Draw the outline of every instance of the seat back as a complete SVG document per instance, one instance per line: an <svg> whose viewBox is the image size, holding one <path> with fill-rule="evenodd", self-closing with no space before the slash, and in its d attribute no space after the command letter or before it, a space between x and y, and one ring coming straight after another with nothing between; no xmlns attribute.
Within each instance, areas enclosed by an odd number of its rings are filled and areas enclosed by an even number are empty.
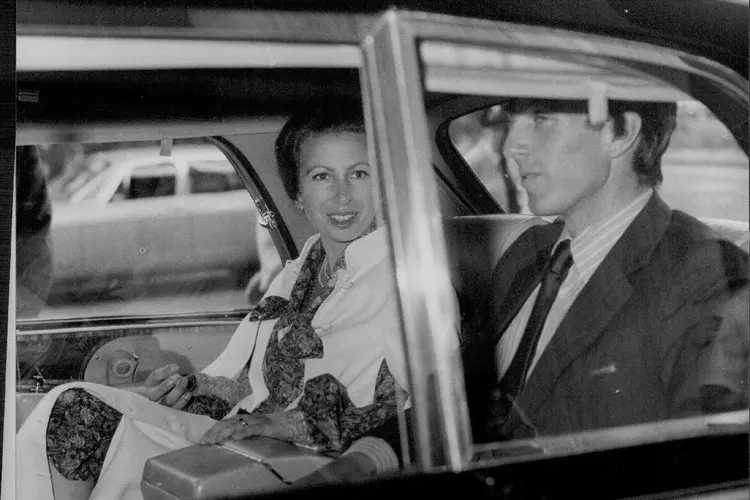
<svg viewBox="0 0 750 500"><path fill-rule="evenodd" d="M701 218L700 221L707 225L716 232L742 249L746 252L749 252L750 242L750 225L746 222L713 218Z"/></svg>
<svg viewBox="0 0 750 500"><path fill-rule="evenodd" d="M463 320L475 321L478 311L484 311L493 288L492 275L501 254L525 231L533 226L548 223L544 218L532 215L510 214L467 216L444 218L444 226L446 237L446 247L450 265L451 280L458 294ZM750 241L750 230L747 222L708 218L699 219L719 234L747 252Z"/></svg>
<svg viewBox="0 0 750 500"><path fill-rule="evenodd" d="M464 323L472 312L481 311L492 290L492 274L500 256L521 234L532 226L547 223L545 219L536 216L516 214L497 214L493 215L466 216L445 218L443 222L446 236L446 248L450 264L450 273L452 282L458 294Z"/></svg>

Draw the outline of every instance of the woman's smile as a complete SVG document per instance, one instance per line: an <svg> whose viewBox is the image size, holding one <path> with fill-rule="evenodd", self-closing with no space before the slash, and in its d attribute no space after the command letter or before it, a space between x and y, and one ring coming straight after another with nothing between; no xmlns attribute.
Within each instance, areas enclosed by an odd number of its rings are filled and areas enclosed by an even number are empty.
<svg viewBox="0 0 750 500"><path fill-rule="evenodd" d="M332 224L342 229L347 229L351 227L354 223L358 212L340 212L329 214L328 216Z"/></svg>

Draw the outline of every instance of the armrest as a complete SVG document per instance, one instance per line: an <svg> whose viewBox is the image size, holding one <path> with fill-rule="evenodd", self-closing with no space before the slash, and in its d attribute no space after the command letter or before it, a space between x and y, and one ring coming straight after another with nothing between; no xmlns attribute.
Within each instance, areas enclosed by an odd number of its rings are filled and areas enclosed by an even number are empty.
<svg viewBox="0 0 750 500"><path fill-rule="evenodd" d="M241 441L229 442L222 445L195 445L152 458L145 464L141 487L144 500L187 499L203 500L238 497L250 494L281 489L332 461L332 457L319 454L314 451L286 442L263 437L254 437Z"/></svg>

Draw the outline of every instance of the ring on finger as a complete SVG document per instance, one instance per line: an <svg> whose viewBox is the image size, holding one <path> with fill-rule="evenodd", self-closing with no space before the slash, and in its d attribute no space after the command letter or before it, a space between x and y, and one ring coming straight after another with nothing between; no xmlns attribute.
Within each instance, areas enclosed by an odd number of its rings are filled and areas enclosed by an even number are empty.
<svg viewBox="0 0 750 500"><path fill-rule="evenodd" d="M248 423L243 419L241 417L237 417L237 419L240 424L243 428L247 428L248 427Z"/></svg>

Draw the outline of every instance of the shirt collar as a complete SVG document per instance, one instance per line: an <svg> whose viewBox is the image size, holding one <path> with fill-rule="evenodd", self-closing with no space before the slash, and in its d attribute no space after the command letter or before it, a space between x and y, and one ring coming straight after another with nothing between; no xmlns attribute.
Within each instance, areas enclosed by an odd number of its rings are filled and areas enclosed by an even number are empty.
<svg viewBox="0 0 750 500"><path fill-rule="evenodd" d="M593 226L589 226L575 237L571 237L568 226L564 226L556 244L566 239L571 239L571 253L573 257L574 265L580 272L584 272L588 269L597 267L606 254L622 236L627 228L647 204L654 192L653 188L649 188L626 206L605 220ZM593 256L594 262L588 262Z"/></svg>
<svg viewBox="0 0 750 500"><path fill-rule="evenodd" d="M350 272L354 273L366 267L369 267L378 263L388 256L388 251L387 232L385 226L380 226L349 244L344 251L345 268Z"/></svg>

